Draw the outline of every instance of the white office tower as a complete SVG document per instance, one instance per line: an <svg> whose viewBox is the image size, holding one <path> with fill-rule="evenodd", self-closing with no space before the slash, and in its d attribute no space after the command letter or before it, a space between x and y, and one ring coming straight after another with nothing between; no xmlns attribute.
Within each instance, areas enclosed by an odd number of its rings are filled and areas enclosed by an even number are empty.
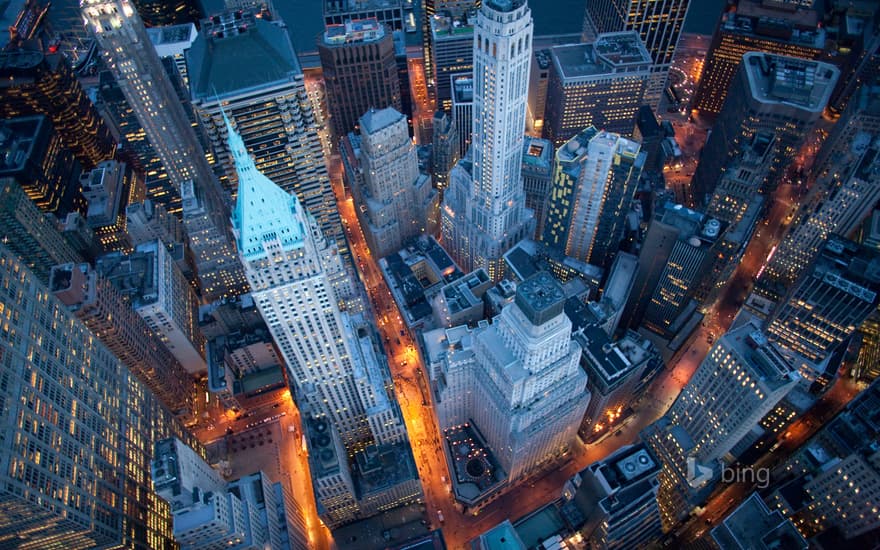
<svg viewBox="0 0 880 550"><path fill-rule="evenodd" d="M532 18L526 0L486 0L481 4L474 29L474 78L471 159L463 159L452 169L441 212L442 244L465 273L483 267L494 281L503 277L503 254L519 241L534 233L534 215L526 206L521 171L532 45Z"/></svg>
<svg viewBox="0 0 880 550"><path fill-rule="evenodd" d="M562 287L549 273L541 272L518 285L514 302L503 309L491 325L479 328L458 344L465 353L450 353L444 368L448 385L439 391L438 415L443 429L471 422L483 436L510 483L532 472L561 455L573 440L590 398L586 390L587 376L579 365L581 347L571 336L571 322L562 309L565 299Z"/></svg>
<svg viewBox="0 0 880 550"><path fill-rule="evenodd" d="M113 75L178 193L184 194L184 185L194 186L189 191L189 210L185 202L183 219L195 258L203 298L209 301L226 296L234 296L247 291L246 284L226 227L228 209L222 191L187 115L148 36L134 5L128 0L81 0L82 16L100 46L104 62ZM214 226L206 232L205 223Z"/></svg>
<svg viewBox="0 0 880 550"><path fill-rule="evenodd" d="M312 415L328 415L347 448L369 439L369 430L354 380L351 345L353 334L349 316L339 310L340 297L348 291L333 286L334 273L344 270L336 248L323 237L313 217L305 211L295 195L287 193L258 171L241 138L227 120L228 139L239 180L239 189L232 221L243 266L252 290L251 294L285 360L298 404L307 404Z"/></svg>
<svg viewBox="0 0 880 550"><path fill-rule="evenodd" d="M393 108L389 107L379 110L371 109L360 118L361 151L361 162L363 173L363 184L351 187L358 207L356 211L371 251L378 259L398 251L408 242L424 233L430 206L436 193L431 187L430 177L419 172L418 161L415 145L409 136L408 124L405 116Z"/></svg>
<svg viewBox="0 0 880 550"><path fill-rule="evenodd" d="M307 542L301 510L288 491L284 491L281 482L273 484L263 472L257 472L228 483L200 456L179 440L175 438L158 441L155 446L150 472L155 492L170 505L173 522L173 536L183 550L212 550L220 548L235 550L294 550L306 547Z"/></svg>

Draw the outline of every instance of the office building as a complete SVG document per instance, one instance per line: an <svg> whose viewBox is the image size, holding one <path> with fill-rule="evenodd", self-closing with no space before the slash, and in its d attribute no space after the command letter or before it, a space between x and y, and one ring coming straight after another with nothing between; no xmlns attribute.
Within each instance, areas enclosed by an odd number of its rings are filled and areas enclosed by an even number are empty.
<svg viewBox="0 0 880 550"><path fill-rule="evenodd" d="M180 221L174 216L168 213L162 205L154 203L148 199L130 204L126 208L126 230L133 246L156 240L160 240L168 249L178 243L182 243L184 239L183 227Z"/></svg>
<svg viewBox="0 0 880 550"><path fill-rule="evenodd" d="M771 511L757 493L753 492L750 496L726 516L720 524L711 530L711 538L720 550L739 550L743 548L784 548L792 550L806 550L810 546L793 523L777 510Z"/></svg>
<svg viewBox="0 0 880 550"><path fill-rule="evenodd" d="M767 333L770 340L778 345L800 371L802 377L807 381L824 385L835 377L838 365L829 365L829 372L825 372L825 363L832 353L853 334L858 326L877 308L880 298L880 253L876 251L834 235L829 235L818 255L804 271L803 275L788 289L779 305L767 320Z"/></svg>
<svg viewBox="0 0 880 550"><path fill-rule="evenodd" d="M525 195L526 208L532 210L536 220L533 238L539 238L542 233L546 214L547 201L551 190L554 153L553 144L548 140L526 136L523 143L522 176Z"/></svg>
<svg viewBox="0 0 880 550"><path fill-rule="evenodd" d="M472 162L460 161L452 171L441 209L441 230L443 244L460 267L467 273L482 266L494 281L503 277L503 254L518 241L534 233L534 214L526 208L521 176L521 162L533 27L530 10L524 0L506 1L501 2L487 1L480 6L474 29L474 85ZM501 82L511 83L509 89L502 92Z"/></svg>
<svg viewBox="0 0 880 550"><path fill-rule="evenodd" d="M71 212L57 225L64 239L73 250L84 259L89 262L93 262L102 252L101 248L93 231L88 225L85 217L78 212Z"/></svg>
<svg viewBox="0 0 880 550"><path fill-rule="evenodd" d="M467 11L476 7L480 2L473 0L421 0L421 19L422 46L425 75L429 95L433 94L436 81L431 52L431 21L435 16L454 15L463 15Z"/></svg>
<svg viewBox="0 0 880 550"><path fill-rule="evenodd" d="M101 163L94 169L80 179L80 187L88 204L86 220L102 250L107 252L118 251L125 253L131 252L133 246L127 230L126 208L130 204L143 200L145 193L144 182L140 175L134 172L127 164L109 160Z"/></svg>
<svg viewBox="0 0 880 550"><path fill-rule="evenodd" d="M473 53L474 23L476 11L470 10L459 13L446 11L435 14L430 20L430 54L434 83L434 92L437 108L449 112L452 105L452 81L460 73L473 74Z"/></svg>
<svg viewBox="0 0 880 550"><path fill-rule="evenodd" d="M787 460L774 478L778 483L767 499L768 505L790 518L806 537L812 537L833 528L839 533L838 537L858 547L860 540L870 544L870 534L880 528L880 518L875 510L880 490L880 468L877 461L879 449L877 443L880 432L876 412L880 406L880 384L875 382L853 399L838 416L823 425L818 432Z"/></svg>
<svg viewBox="0 0 880 550"><path fill-rule="evenodd" d="M62 219L72 211L85 212L86 204L80 188L73 182L78 182L81 168L73 153L65 145L60 135L54 129L50 120L42 115L0 120L0 178L10 178L23 188L28 196L41 211L54 214Z"/></svg>
<svg viewBox="0 0 880 550"><path fill-rule="evenodd" d="M577 529L589 542L591 548L607 550L620 550L643 547L659 539L662 535L660 516L657 500L659 485L658 477L661 467L660 461L644 443L624 446L605 459L592 464L568 480L563 488L564 508L576 506L583 524Z"/></svg>
<svg viewBox="0 0 880 550"><path fill-rule="evenodd" d="M63 236L54 218L41 212L20 186L10 178L0 179L0 239L11 253L16 254L38 279L48 285L51 267L57 264L82 262L82 258L74 248Z"/></svg>
<svg viewBox="0 0 880 550"><path fill-rule="evenodd" d="M303 73L286 28L279 22L270 22L246 13L229 12L206 20L192 48L187 51L187 63L194 68L190 79L192 99L219 163L224 168L226 189L233 197L238 190L235 165L227 144L226 128L221 113L221 107L234 122L258 168L286 191L296 193L303 205L315 217L326 236L342 244L342 230L325 163L320 137L321 127L306 88Z"/></svg>
<svg viewBox="0 0 880 550"><path fill-rule="evenodd" d="M798 278L808 268L831 233L845 236L853 234L872 211L880 196L880 141L875 133L857 132L846 142L847 148L834 147L835 152L817 172L816 180L767 266L758 284L760 291L769 298L778 299Z"/></svg>
<svg viewBox="0 0 880 550"><path fill-rule="evenodd" d="M324 25L342 25L351 20L376 19L378 23L389 28L392 32L405 30L403 0L323 0Z"/></svg>
<svg viewBox="0 0 880 550"><path fill-rule="evenodd" d="M142 21L128 0L88 0L82 4L83 17L101 47L104 62L110 70L164 167L174 188L191 212L184 212L183 220L195 259L202 293L206 300L238 294L246 287L227 230L228 210L222 190L209 164L204 150L182 103L145 31ZM214 227L208 231L204 228L208 224ZM198 240L211 234L209 240ZM147 79L152 85L143 85Z"/></svg>
<svg viewBox="0 0 880 550"><path fill-rule="evenodd" d="M0 448L0 459L6 466L2 475L3 524L0 528L0 546L12 548L41 548L60 547L74 549L121 547L161 548L173 545L169 509L156 499L147 474L155 440L174 436L201 450L198 443L134 374L72 313L52 295L48 288L7 246L0 244L0 279L8 294L3 301L8 328L0 339L4 364L0 384L8 440Z"/></svg>
<svg viewBox="0 0 880 550"><path fill-rule="evenodd" d="M638 109L644 102L644 94L651 77L652 59L636 32L603 33L592 43L555 46L549 50L551 60L547 85L543 130L543 136L559 147L588 126L592 126L628 137L633 134Z"/></svg>
<svg viewBox="0 0 880 550"><path fill-rule="evenodd" d="M159 497L169 504L172 513L174 540L184 548L191 550L206 550L219 547L243 550L257 548L280 550L306 547L308 543L301 509L289 492L284 490L282 482L272 483L262 470L228 483L197 454L178 439L164 439L156 442L150 468L154 489Z"/></svg>
<svg viewBox="0 0 880 550"><path fill-rule="evenodd" d="M371 109L383 109L390 107L401 112L401 92L396 63L393 37L378 20L374 18L348 20L343 24L327 26L317 43L324 79L327 102L333 134L337 140L356 129L361 116Z"/></svg>
<svg viewBox="0 0 880 550"><path fill-rule="evenodd" d="M194 379L179 363L117 288L109 281L101 276L88 264L63 264L52 267L49 288L56 298L94 333L98 338L165 406L182 420L192 420L195 412L196 385Z"/></svg>
<svg viewBox="0 0 880 550"><path fill-rule="evenodd" d="M839 75L839 70L831 64L755 52L750 52L745 55L721 112L702 151L692 183L692 191L696 204L706 204L722 174L724 167L747 147L755 133L762 132L775 134L775 150L764 190L773 190L789 164L823 112Z"/></svg>
<svg viewBox="0 0 880 550"><path fill-rule="evenodd" d="M603 287L600 301L611 313L607 321L606 328L607 334L612 337L617 333L617 329L634 286L638 271L639 261L637 256L621 251L615 255Z"/></svg>
<svg viewBox="0 0 880 550"><path fill-rule="evenodd" d="M458 74L453 79L453 103L452 114L458 138L457 156L460 160L466 155L470 147L472 137L473 115L473 95L474 89L473 78L471 74Z"/></svg>
<svg viewBox="0 0 880 550"><path fill-rule="evenodd" d="M123 295L132 308L145 320L147 325L161 340L171 353L190 374L197 374L206 371L205 354L205 339L198 327L197 299L191 286L175 264L164 246L157 241L138 245L132 254L126 255L116 252L101 257L95 266L99 276L110 281Z"/></svg>
<svg viewBox="0 0 880 550"><path fill-rule="evenodd" d="M666 414L642 432L642 437L662 462L658 499L665 531L680 521L706 494L719 471L720 462L798 382L799 375L753 323L746 323L720 337Z"/></svg>
<svg viewBox="0 0 880 550"><path fill-rule="evenodd" d="M530 72L527 123L528 131L535 137L542 135L545 121L546 104L551 63L550 49L534 50Z"/></svg>
<svg viewBox="0 0 880 550"><path fill-rule="evenodd" d="M617 252L624 233L625 223L643 166L645 155L640 154L637 143L610 132L599 131L590 126L557 149L554 170L554 180L548 200L543 240L548 246L564 251L567 256L599 266L608 266Z"/></svg>
<svg viewBox="0 0 880 550"><path fill-rule="evenodd" d="M147 27L156 27L168 25L174 25L197 22L201 18L200 7L200 2L196 0L134 0L135 7Z"/></svg>
<svg viewBox="0 0 880 550"><path fill-rule="evenodd" d="M763 132L756 132L742 153L731 160L725 169L706 207L707 215L731 224L739 223L750 207L758 198L760 192L765 186L775 151L775 135Z"/></svg>
<svg viewBox="0 0 880 550"><path fill-rule="evenodd" d="M435 188L442 191L448 184L449 172L459 159L459 151L457 129L452 115L442 111L437 111L434 116L432 126L433 130L432 149L432 181Z"/></svg>
<svg viewBox="0 0 880 550"><path fill-rule="evenodd" d="M391 107L379 110L369 110L360 119L360 165L362 173L362 183L352 188L357 213L367 243L374 257L382 258L402 248L408 242L415 239L425 232L426 222L436 201L436 193L431 187L430 177L419 172L418 161L415 145L409 137L406 117Z"/></svg>
<svg viewBox="0 0 880 550"><path fill-rule="evenodd" d="M561 285L548 273L542 272L517 285L515 301L503 309L491 325L481 326L460 343L461 347L440 363L447 384L437 392L438 417L442 429L470 423L480 432L503 473L503 478L511 485L526 475L536 472L561 456L573 441L589 400L586 390L586 375L578 365L581 349L571 335L571 322L563 311L565 298ZM456 482L465 482L466 478L453 472Z"/></svg>
<svg viewBox="0 0 880 550"><path fill-rule="evenodd" d="M147 33L159 57L163 59L168 58L172 59L184 85L187 86L189 81L185 55L185 51L192 46L198 35L198 30L193 22L189 23L152 27L147 27Z"/></svg>
<svg viewBox="0 0 880 550"><path fill-rule="evenodd" d="M690 0L661 0L657 1L635 0L592 0L587 2L584 18L583 39L586 43L603 33L629 31L636 31L653 59L652 76L645 93L644 103L657 110L661 97L666 85L667 76L672 64L674 52L680 36Z"/></svg>
<svg viewBox="0 0 880 550"><path fill-rule="evenodd" d="M73 152L83 169L89 170L102 161L113 157L116 146L109 130L78 81L70 64L61 53L49 54L23 49L0 51L0 119L41 114L48 117L67 148Z"/></svg>
<svg viewBox="0 0 880 550"><path fill-rule="evenodd" d="M821 25L818 9L808 6L800 6L793 2L776 4L754 0L737 0L729 5L721 16L709 46L699 83L691 107L702 117L714 117L720 113L743 57L748 52L760 52L809 60L818 60L825 50L827 30Z"/></svg>

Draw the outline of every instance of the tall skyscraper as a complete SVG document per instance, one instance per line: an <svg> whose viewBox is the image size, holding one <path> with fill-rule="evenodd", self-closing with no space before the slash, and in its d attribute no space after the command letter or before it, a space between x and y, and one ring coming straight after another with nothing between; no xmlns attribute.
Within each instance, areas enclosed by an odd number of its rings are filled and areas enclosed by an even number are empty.
<svg viewBox="0 0 880 550"><path fill-rule="evenodd" d="M821 58L826 42L826 31L820 24L818 10L810 5L804 6L793 2L777 3L762 2L758 0L738 0L731 3L721 17L712 38L698 86L692 102L692 108L702 116L712 117L720 113L744 54L748 52L761 52L810 60Z"/></svg>
<svg viewBox="0 0 880 550"><path fill-rule="evenodd" d="M828 358L880 304L880 252L833 235L829 235L817 256L799 279L789 288L782 301L767 321L767 337L779 346L800 371L802 377L809 382L817 381L822 386L836 375L836 365L832 365L831 372L825 372L825 363Z"/></svg>
<svg viewBox="0 0 880 550"><path fill-rule="evenodd" d="M339 309L352 290L336 247L324 238L318 226L296 199L259 172L239 136L226 119L229 144L236 165L240 186L233 218L239 249L252 289L253 299L284 359L295 398L306 419L304 433L309 444L310 465L322 519L331 527L421 499L421 490L406 435L406 430L397 402L386 390L391 382L375 337L366 321Z"/></svg>
<svg viewBox="0 0 880 550"><path fill-rule="evenodd" d="M13 178L42 211L55 214L60 218L73 211L85 212L86 206L82 191L77 184L81 168L72 151L65 146L62 138L54 129L50 120L41 115L0 120L0 178Z"/></svg>
<svg viewBox="0 0 880 550"><path fill-rule="evenodd" d="M775 134L775 150L765 188L772 190L821 115L837 81L839 70L831 64L755 52L745 54L722 110L702 151L692 183L692 193L697 204L707 204L726 165L745 150L755 133L762 131Z"/></svg>
<svg viewBox="0 0 880 550"><path fill-rule="evenodd" d="M302 70L287 29L279 22L269 22L247 13L227 12L204 21L198 37L186 54L187 63L192 68L190 80L192 99L219 163L224 168L227 191L233 195L238 191L238 176L227 143L226 128L220 112L221 107L235 123L258 169L286 191L295 193L305 207L317 220L326 236L343 245L342 230L325 163L319 135L321 128L306 88ZM242 55L247 55L248 63L241 63Z"/></svg>
<svg viewBox="0 0 880 550"><path fill-rule="evenodd" d="M503 254L517 242L535 231L533 213L526 208L521 176L521 161L532 44L532 17L525 0L488 0L480 6L474 29L474 86L472 162L460 161L450 174L450 184L445 194L441 215L442 244L465 273L483 267L493 280L501 279L504 270Z"/></svg>
<svg viewBox="0 0 880 550"><path fill-rule="evenodd" d="M361 116L370 109L383 109L389 106L401 112L401 93L396 64L394 42L391 34L376 18L348 20L343 24L327 26L325 31L318 39L317 45L323 72L331 125L334 136L338 139L355 129Z"/></svg>
<svg viewBox="0 0 880 550"><path fill-rule="evenodd" d="M613 133L597 130L590 126L557 149L554 171L554 181L548 201L543 241L550 246L564 251L566 255L595 265L608 266L618 250L624 231L624 223L645 161L637 143Z"/></svg>
<svg viewBox="0 0 880 550"><path fill-rule="evenodd" d="M479 5L479 0L421 0L423 55L426 81L429 95L434 97L436 81L431 51L432 44L431 21L436 16L442 17L446 15L460 16L469 10Z"/></svg>
<svg viewBox="0 0 880 550"><path fill-rule="evenodd" d="M457 129L452 115L442 111L437 111L434 116L432 127L433 132L432 147L432 182L435 188L442 190L447 187L450 170L459 159L458 152L458 140Z"/></svg>
<svg viewBox="0 0 880 550"><path fill-rule="evenodd" d="M39 51L20 49L0 52L0 117L4 118L40 114L48 117L66 145L75 155L84 169L91 169L100 162L113 157L116 145L107 127L77 79L69 62L60 53L45 55Z"/></svg>
<svg viewBox="0 0 880 550"><path fill-rule="evenodd" d="M126 164L111 160L100 163L94 170L82 176L80 183L84 196L88 202L87 221L102 249L107 252L117 251L130 252L133 246L127 230L126 208L129 204L143 200L145 191L143 178Z"/></svg>
<svg viewBox="0 0 880 550"><path fill-rule="evenodd" d="M430 177L420 173L415 145L409 137L406 117L391 107L380 110L370 110L360 118L361 153L359 158L363 176L361 184L352 188L352 194L357 206L356 211L368 245L374 256L381 258L398 251L409 241L413 240L424 233L432 207L436 208L436 193L431 187Z"/></svg>
<svg viewBox="0 0 880 550"><path fill-rule="evenodd" d="M658 500L664 525L667 530L686 515L705 493L710 481L717 476L721 459L797 384L799 377L780 353L752 323L746 324L721 336L664 417L642 431L642 437L662 462Z"/></svg>
<svg viewBox="0 0 880 550"><path fill-rule="evenodd" d="M65 263L80 263L82 259L79 254L65 239L53 218L41 212L20 186L10 178L0 179L0 242L4 243L8 250L18 255L24 263L43 284L48 284L50 271L53 265Z"/></svg>
<svg viewBox="0 0 880 550"><path fill-rule="evenodd" d="M775 151L775 135L764 132L756 132L743 152L729 162L708 203L706 210L707 215L729 223L737 223L742 220L750 205L755 202L769 175Z"/></svg>
<svg viewBox="0 0 880 550"><path fill-rule="evenodd" d="M548 272L539 273L517 285L515 301L504 308L492 324L475 330L460 352L442 363L446 384L438 393L438 418L443 429L471 422L483 437L503 470L506 481L511 484L526 475L537 471L562 453L573 441L589 400L586 388L587 376L579 366L581 347L571 336L571 322L563 310L565 297L561 286Z"/></svg>
<svg viewBox="0 0 880 550"><path fill-rule="evenodd" d="M452 102L452 114L458 139L457 157L462 160L470 149L472 137L473 113L473 101L474 83L472 74L460 74L453 79Z"/></svg>
<svg viewBox="0 0 880 550"><path fill-rule="evenodd" d="M559 147L586 127L591 126L626 136L633 135L638 108L644 103L643 98L651 77L652 59L636 32L602 33L594 42L581 44L556 46L550 49L550 73L548 78L544 116L543 135Z"/></svg>
<svg viewBox="0 0 880 550"><path fill-rule="evenodd" d="M455 12L448 11L435 14L430 20L430 66L432 67L434 83L433 87L437 108L449 112L452 105L452 78L461 73L473 73L473 44L475 11Z"/></svg>
<svg viewBox="0 0 880 550"><path fill-rule="evenodd" d="M522 176L527 208L533 211L536 223L535 227L534 238L539 238L543 229L548 198L552 185L554 150L552 143L548 140L526 136L523 143Z"/></svg>
<svg viewBox="0 0 880 550"><path fill-rule="evenodd" d="M181 419L192 419L196 388L194 380L147 325L121 293L110 281L102 277L88 264L63 264L53 267L50 278L49 289L72 313L86 325L115 356L119 358L134 375L156 395L166 407Z"/></svg>
<svg viewBox="0 0 880 550"><path fill-rule="evenodd" d="M203 297L208 300L235 295L243 291L245 282L227 231L228 210L222 190L210 166L190 120L144 28L143 23L129 0L85 0L82 4L83 17L101 46L104 62L111 71L178 193L183 197L187 181L193 189L189 206L195 210L190 215L184 214L184 226L194 225L193 231L188 230L191 248L195 256ZM207 223L212 225L210 242L199 241Z"/></svg>
<svg viewBox="0 0 880 550"><path fill-rule="evenodd" d="M0 547L19 548L169 548L172 544L170 511L154 494L147 473L154 441L167 437L177 437L198 449L198 443L147 388L95 335L53 296L46 285L6 246L0 243L0 283L8 293L3 302L6 329L0 338L4 366L0 372L0 399L6 440L0 448L0 460L5 466L2 473Z"/></svg>
<svg viewBox="0 0 880 550"><path fill-rule="evenodd" d="M108 280L123 294L130 305L144 320L148 326L161 340L171 353L191 375L206 371L205 352L205 339L198 327L198 303L193 289L171 258L165 247L158 240L139 245L132 254L124 255L117 252L103 256L96 262L96 270L101 277Z"/></svg>
<svg viewBox="0 0 880 550"><path fill-rule="evenodd" d="M598 34L623 31L636 31L653 59L652 76L646 91L645 102L656 110L663 92L689 4L689 0L588 0L586 4L583 39L588 42L594 39Z"/></svg>

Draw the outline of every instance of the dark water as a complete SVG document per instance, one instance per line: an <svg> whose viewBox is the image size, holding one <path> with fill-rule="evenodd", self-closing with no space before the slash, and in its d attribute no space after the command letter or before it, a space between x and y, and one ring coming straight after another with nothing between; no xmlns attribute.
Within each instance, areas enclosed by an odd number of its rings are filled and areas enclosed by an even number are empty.
<svg viewBox="0 0 880 550"><path fill-rule="evenodd" d="M295 46L298 52L315 51L315 39L322 30L322 0L274 0L274 4L279 16L287 23ZM530 4L533 15L536 35L577 33L581 31L585 0L532 0ZM690 10L685 25L685 31L707 34L711 34L726 0L691 0ZM222 0L203 0L207 12L215 10L217 5L222 5ZM421 43L418 34L410 34L407 41L412 44Z"/></svg>

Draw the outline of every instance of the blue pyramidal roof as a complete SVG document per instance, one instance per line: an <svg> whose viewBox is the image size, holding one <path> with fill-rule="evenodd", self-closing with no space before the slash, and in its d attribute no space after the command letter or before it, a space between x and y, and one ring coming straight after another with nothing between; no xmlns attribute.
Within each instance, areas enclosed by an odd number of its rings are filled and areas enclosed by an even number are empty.
<svg viewBox="0 0 880 550"><path fill-rule="evenodd" d="M279 187L257 169L253 160L249 155L241 136L235 131L225 113L222 113L228 134L227 139L239 180L237 201L233 214L233 226L236 233L238 249L243 258L249 261L257 260L267 255L262 243L278 238L285 250L303 247L306 230L303 222L304 213L296 196L285 191Z"/></svg>

